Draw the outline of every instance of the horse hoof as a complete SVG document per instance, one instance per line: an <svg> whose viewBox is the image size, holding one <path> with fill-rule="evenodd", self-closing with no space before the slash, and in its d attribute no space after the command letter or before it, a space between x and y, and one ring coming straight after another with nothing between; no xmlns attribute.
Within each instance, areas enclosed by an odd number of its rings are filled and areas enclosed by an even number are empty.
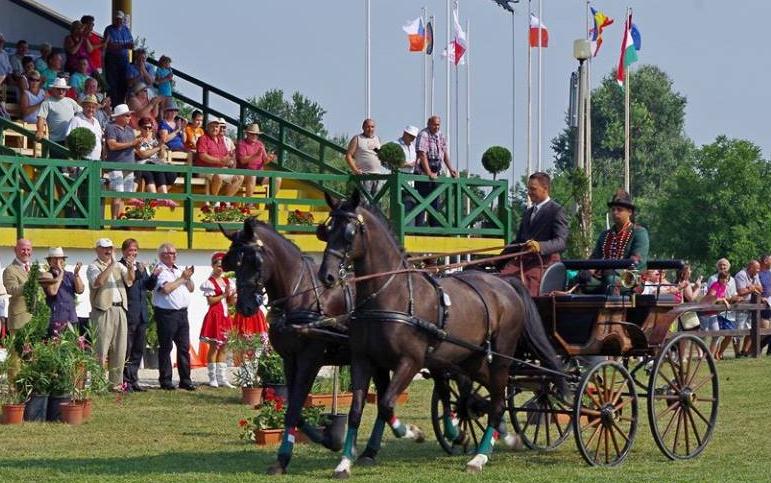
<svg viewBox="0 0 771 483"><path fill-rule="evenodd" d="M287 473L287 471L285 467L280 464L280 463L277 462L268 467L266 471L267 476L268 475L282 475Z"/></svg>
<svg viewBox="0 0 771 483"><path fill-rule="evenodd" d="M346 479L350 478L351 474L349 470L345 470L341 471L335 471L333 475L334 480L335 479Z"/></svg>
<svg viewBox="0 0 771 483"><path fill-rule="evenodd" d="M368 467L375 466L377 463L375 458L370 456L362 456L357 459L356 464L358 466L364 467Z"/></svg>
<svg viewBox="0 0 771 483"><path fill-rule="evenodd" d="M467 463L466 468L466 472L469 473L476 474L481 473L484 466L488 462L488 457L483 454L477 454L474 458Z"/></svg>
<svg viewBox="0 0 771 483"><path fill-rule="evenodd" d="M425 433L418 427L414 425L410 424L408 427L412 432L414 434L414 438L413 438L416 443L421 443L425 442Z"/></svg>

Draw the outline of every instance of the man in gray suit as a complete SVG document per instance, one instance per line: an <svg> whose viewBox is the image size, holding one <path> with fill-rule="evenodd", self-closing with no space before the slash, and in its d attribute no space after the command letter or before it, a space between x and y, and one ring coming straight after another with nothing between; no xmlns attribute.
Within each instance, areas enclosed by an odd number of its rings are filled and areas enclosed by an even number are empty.
<svg viewBox="0 0 771 483"><path fill-rule="evenodd" d="M8 313L7 326L9 331L13 332L22 328L31 320L32 315L27 308L23 290L28 278L28 274L30 267L32 252L32 245L30 241L26 239L19 239L15 247L15 257L13 261L3 272L3 283L10 298L8 305Z"/></svg>
<svg viewBox="0 0 771 483"><path fill-rule="evenodd" d="M543 272L548 266L560 260L560 253L565 250L569 231L568 222L563 207L550 198L550 176L543 172L535 172L529 178L527 188L532 205L525 210L516 237L512 243L523 244L525 247L511 247L504 250L502 254L526 250L531 252L524 256L505 260L501 273L515 275L521 277L531 295L535 296L539 294L540 283Z"/></svg>

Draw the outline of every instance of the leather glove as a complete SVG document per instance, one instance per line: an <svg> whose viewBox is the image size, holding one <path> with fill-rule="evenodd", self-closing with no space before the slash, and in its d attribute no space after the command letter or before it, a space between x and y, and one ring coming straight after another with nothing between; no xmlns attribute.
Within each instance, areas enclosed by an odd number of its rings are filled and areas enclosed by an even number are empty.
<svg viewBox="0 0 771 483"><path fill-rule="evenodd" d="M525 243L525 248L529 251L533 253L540 253L540 245L538 241L534 240L530 239L532 240L527 240Z"/></svg>

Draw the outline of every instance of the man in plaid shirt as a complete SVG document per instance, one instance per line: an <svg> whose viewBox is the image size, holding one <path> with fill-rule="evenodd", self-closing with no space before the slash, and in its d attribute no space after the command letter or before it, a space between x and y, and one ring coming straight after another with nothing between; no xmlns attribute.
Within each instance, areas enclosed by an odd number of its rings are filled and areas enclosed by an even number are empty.
<svg viewBox="0 0 771 483"><path fill-rule="evenodd" d="M433 180L441 174L443 162L452 178L457 178L458 174L451 164L446 139L440 131L441 120L439 116L433 116L428 119L427 127L419 132L416 141L417 162L415 168L415 173L427 175ZM434 181L415 181L415 189L423 197L429 196L435 187ZM431 206L439 213L442 209L442 200L440 196L431 201ZM421 213L416 220L416 226L425 226L427 221L427 213ZM430 226L440 226L439 222L435 217L431 217Z"/></svg>

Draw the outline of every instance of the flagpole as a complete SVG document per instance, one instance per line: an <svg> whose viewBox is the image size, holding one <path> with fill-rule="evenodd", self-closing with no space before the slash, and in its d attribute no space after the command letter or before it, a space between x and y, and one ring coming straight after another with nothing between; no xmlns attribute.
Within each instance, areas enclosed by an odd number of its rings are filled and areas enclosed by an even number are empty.
<svg viewBox="0 0 771 483"><path fill-rule="evenodd" d="M458 164L460 164L460 131L459 88L459 59L455 59L455 68L454 72L455 82L455 156ZM457 0L455 0L453 5L454 9L454 13L458 18L459 23L459 5ZM448 59L449 57L449 45L448 47ZM456 53L453 48L454 54L454 58Z"/></svg>
<svg viewBox="0 0 771 483"><path fill-rule="evenodd" d="M588 185L588 198L591 206L592 194L592 160L591 117L591 70L592 60L594 52L593 51L588 60L587 67L586 99L585 116L585 157L584 155L586 169L586 173ZM590 0L586 0L586 26L587 36L589 36L590 20Z"/></svg>
<svg viewBox="0 0 771 483"><path fill-rule="evenodd" d="M451 9L451 0L446 0L447 25L445 45L447 49L446 64L446 115L445 121L446 125L445 134L447 146L451 146L451 116L451 76L449 51L451 39L451 18L452 14Z"/></svg>
<svg viewBox="0 0 771 483"><path fill-rule="evenodd" d="M435 80L435 65L433 51L435 49L436 45L435 45L433 29L435 25L435 19L433 15L430 18L432 29L432 52L430 56L430 88L429 105L429 116L433 116L435 111L434 110L434 102ZM428 119L427 115L424 121Z"/></svg>
<svg viewBox="0 0 771 483"><path fill-rule="evenodd" d="M511 41L512 49L512 148L511 150L513 156L515 152L516 126L516 60L515 47L516 43L515 26L516 25L513 7L511 13L512 37L512 43ZM511 180L510 189L515 185L516 172L515 169L515 163L511 162Z"/></svg>
<svg viewBox="0 0 771 483"><path fill-rule="evenodd" d="M538 171L542 171L542 103L543 99L542 92L543 87L542 80L542 57L543 39L542 28L539 29L538 34L539 38L538 49L538 129L537 134L538 138L537 143L537 161ZM539 19L540 27L544 25L542 10L542 0L539 0Z"/></svg>
<svg viewBox="0 0 771 483"><path fill-rule="evenodd" d="M425 50L426 46L425 41L425 32L424 34L424 47L422 67L423 96L423 100L424 114L423 119L427 119L428 115L427 113L428 109L427 81L427 57L425 54ZM424 5L421 10L421 18L424 25L424 33L426 28L426 18L427 11Z"/></svg>
<svg viewBox="0 0 771 483"><path fill-rule="evenodd" d="M527 167L526 174L528 179L532 172L532 47L530 46L529 39L527 49L528 53L527 58ZM531 7L531 0L528 0L528 22L530 21Z"/></svg>
<svg viewBox="0 0 771 483"><path fill-rule="evenodd" d="M466 133L466 162L465 166L468 174L470 171L470 142L471 134L470 136L471 124L471 91L470 87L471 77L471 67L470 54L471 50L470 33L470 22L467 18L466 40L467 42L467 50L465 54L466 62L466 127L465 125Z"/></svg>
<svg viewBox="0 0 771 483"><path fill-rule="evenodd" d="M371 71L370 56L370 38L371 16L371 7L370 0L365 0L365 15L366 19L365 24L365 98L365 106L366 118L371 118L371 82L370 75Z"/></svg>
<svg viewBox="0 0 771 483"><path fill-rule="evenodd" d="M631 195L630 182L630 95L630 81L631 65L627 68L625 68L624 77L624 86L625 93L624 98L625 120L625 133L624 156L624 183L625 191ZM626 16L626 24L624 38L624 44L626 41L627 32L631 29L630 21L631 9L627 7Z"/></svg>

